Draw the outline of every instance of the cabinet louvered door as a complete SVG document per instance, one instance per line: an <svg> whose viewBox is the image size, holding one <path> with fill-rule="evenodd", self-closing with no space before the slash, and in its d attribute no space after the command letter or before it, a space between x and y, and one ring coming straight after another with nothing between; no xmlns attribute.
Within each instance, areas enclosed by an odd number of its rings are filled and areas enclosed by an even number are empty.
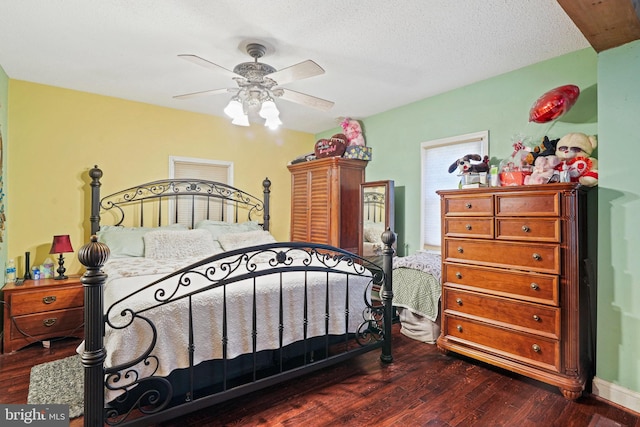
<svg viewBox="0 0 640 427"><path fill-rule="evenodd" d="M359 197L360 185L364 180L364 171L367 161L332 157L287 166L292 176L291 217L290 240L327 244L338 247L357 253L360 239L359 215L360 203Z"/></svg>

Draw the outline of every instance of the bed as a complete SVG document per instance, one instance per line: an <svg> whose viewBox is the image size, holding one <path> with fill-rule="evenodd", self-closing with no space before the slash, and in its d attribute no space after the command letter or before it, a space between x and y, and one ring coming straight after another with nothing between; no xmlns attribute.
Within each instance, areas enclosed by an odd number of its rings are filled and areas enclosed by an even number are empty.
<svg viewBox="0 0 640 427"><path fill-rule="evenodd" d="M277 242L269 232L270 218L269 210L270 180L263 180L263 199L224 184L200 180L164 180L138 185L102 198L100 194L102 172L97 166L89 171L91 192L91 240L77 252L86 272L81 279L85 287L85 339L79 348L85 372L84 425L146 425L172 418L335 364L362 353L379 349L383 363L392 362L391 333L393 289L391 279L394 233L385 231L382 266L335 247L309 243ZM384 288L380 299L371 298L372 289Z"/></svg>
<svg viewBox="0 0 640 427"><path fill-rule="evenodd" d="M419 252L415 254L403 257L393 257L393 304L397 309L401 327L400 332L406 336L425 343L435 344L440 332L440 320L439 316L441 291L441 253L429 252Z"/></svg>

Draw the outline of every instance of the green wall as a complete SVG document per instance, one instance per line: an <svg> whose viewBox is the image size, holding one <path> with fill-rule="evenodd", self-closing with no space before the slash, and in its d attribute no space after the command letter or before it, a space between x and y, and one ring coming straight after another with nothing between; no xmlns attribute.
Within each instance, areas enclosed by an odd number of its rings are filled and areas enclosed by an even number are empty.
<svg viewBox="0 0 640 427"><path fill-rule="evenodd" d="M637 216L640 211L640 184L635 176L639 171L637 159L629 154L640 145L640 40L618 48L605 51L598 55L598 86L599 132L601 144L599 151L599 194L598 305L597 377L640 393L640 227Z"/></svg>

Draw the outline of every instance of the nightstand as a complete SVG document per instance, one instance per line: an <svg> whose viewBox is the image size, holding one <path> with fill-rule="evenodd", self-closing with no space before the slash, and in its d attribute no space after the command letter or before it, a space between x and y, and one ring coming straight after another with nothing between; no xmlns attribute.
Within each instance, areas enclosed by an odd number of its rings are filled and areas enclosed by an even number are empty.
<svg viewBox="0 0 640 427"><path fill-rule="evenodd" d="M16 351L32 343L58 337L74 337L83 338L84 306L84 289L79 276L71 276L67 279L61 280L50 279L28 280L18 287L15 283L8 283L2 289L4 305L4 322L3 351L7 353Z"/></svg>

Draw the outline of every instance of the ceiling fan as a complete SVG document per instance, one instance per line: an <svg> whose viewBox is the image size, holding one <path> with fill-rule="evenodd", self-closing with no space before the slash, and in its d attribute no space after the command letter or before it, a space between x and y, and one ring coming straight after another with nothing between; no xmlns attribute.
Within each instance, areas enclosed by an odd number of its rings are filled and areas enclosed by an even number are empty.
<svg viewBox="0 0 640 427"><path fill-rule="evenodd" d="M324 74L325 70L312 60L307 60L289 67L278 70L268 64L257 62L266 52L266 47L259 43L248 43L245 50L255 61L237 64L232 71L198 56L189 54L182 54L178 57L212 70L230 75L239 87L209 90L173 96L177 99L185 99L202 96L226 93L233 93L234 95L224 111L234 119L232 123L245 126L249 125L248 115L256 113L266 119L265 125L274 128L280 124L279 115L274 99L279 98L327 112L335 103L310 95L280 87L284 84L318 75Z"/></svg>

